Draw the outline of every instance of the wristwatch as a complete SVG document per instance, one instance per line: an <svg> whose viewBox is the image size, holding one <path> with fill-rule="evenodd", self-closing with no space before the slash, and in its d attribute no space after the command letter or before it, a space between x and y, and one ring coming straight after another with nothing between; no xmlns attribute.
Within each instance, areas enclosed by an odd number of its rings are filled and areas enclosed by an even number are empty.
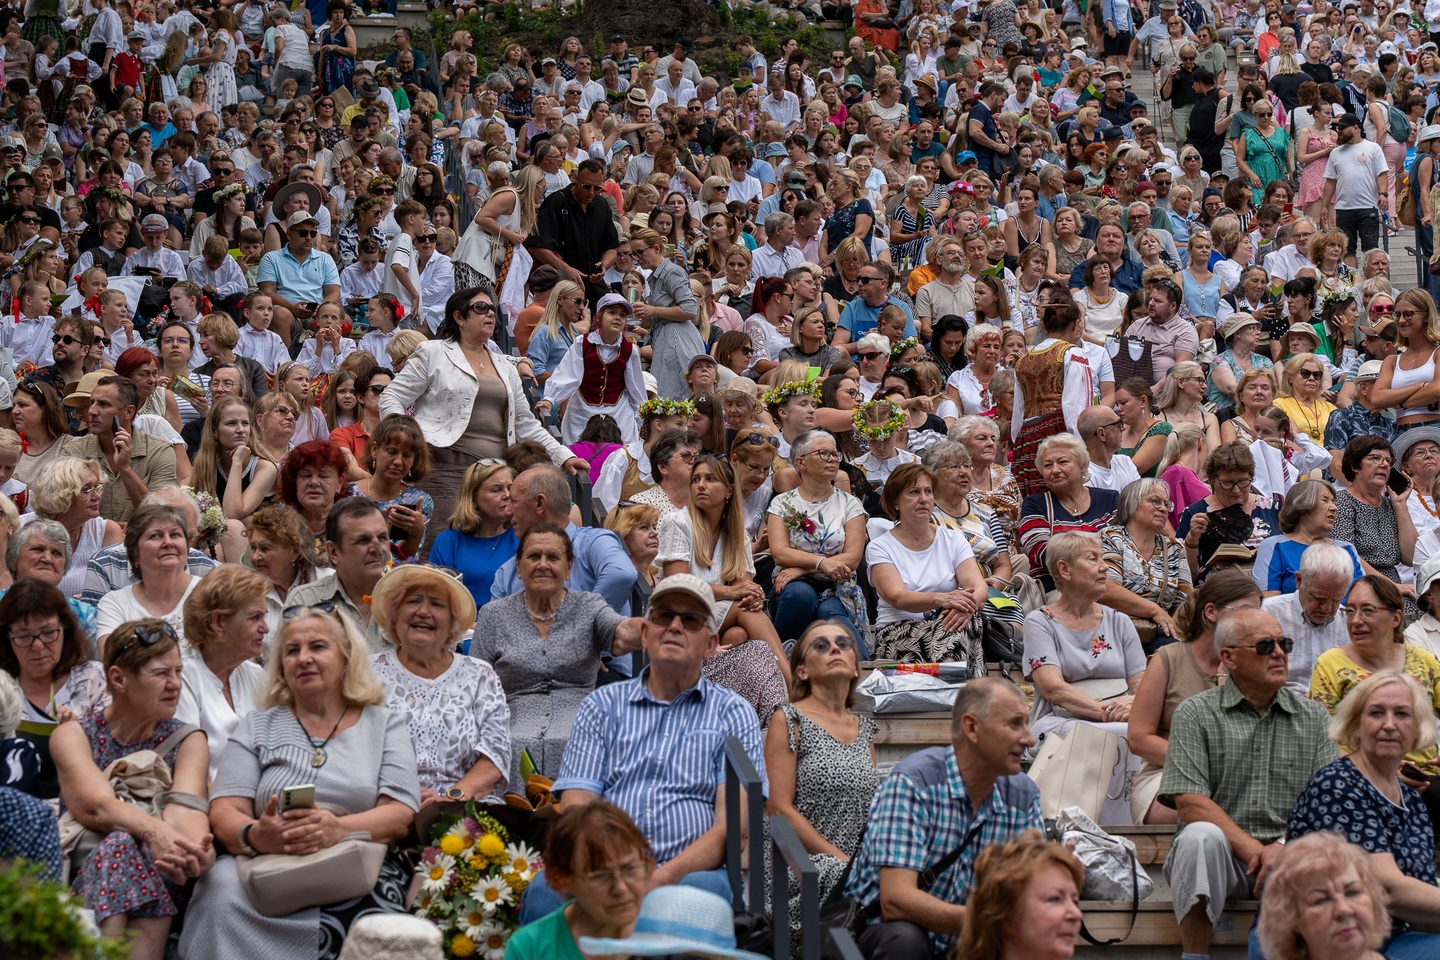
<svg viewBox="0 0 1440 960"><path fill-rule="evenodd" d="M238 838L242 853L247 856L251 857L255 857L260 855L259 851L250 844L248 840L248 836L250 829L254 826L257 821L252 821L247 823L240 828Z"/></svg>
<svg viewBox="0 0 1440 960"><path fill-rule="evenodd" d="M446 799L454 801L462 801L466 798L464 792L457 786L449 789L445 794Z"/></svg>

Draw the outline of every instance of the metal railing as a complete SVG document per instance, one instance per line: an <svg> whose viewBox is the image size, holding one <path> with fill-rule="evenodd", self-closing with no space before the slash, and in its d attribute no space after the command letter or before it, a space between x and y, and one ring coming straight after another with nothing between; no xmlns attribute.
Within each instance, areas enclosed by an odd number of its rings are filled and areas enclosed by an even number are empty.
<svg viewBox="0 0 1440 960"><path fill-rule="evenodd" d="M863 956L851 934L846 929L839 927L830 927L823 932L833 947L833 955L840 960L864 960Z"/></svg>
<svg viewBox="0 0 1440 960"><path fill-rule="evenodd" d="M819 924L818 870L787 820L782 817L771 817L769 821L771 853L772 929L775 960L789 960L791 954L789 885L789 878L792 872L798 877L800 886L801 960L820 960L821 932ZM757 871L752 863L752 874Z"/></svg>
<svg viewBox="0 0 1440 960"><path fill-rule="evenodd" d="M737 914L747 913L741 865L742 848L741 787L745 787L748 828L750 837L759 837L764 817L763 781L738 737L726 736L724 743L726 770L725 796L726 836L726 869L732 892L733 908ZM764 872L754 855L761 847L752 843L752 862L748 871L750 912L764 909Z"/></svg>
<svg viewBox="0 0 1440 960"><path fill-rule="evenodd" d="M593 509L592 484L587 471L581 470L574 474L567 474L572 502L579 508L585 526L592 527L599 527L604 525L598 522Z"/></svg>

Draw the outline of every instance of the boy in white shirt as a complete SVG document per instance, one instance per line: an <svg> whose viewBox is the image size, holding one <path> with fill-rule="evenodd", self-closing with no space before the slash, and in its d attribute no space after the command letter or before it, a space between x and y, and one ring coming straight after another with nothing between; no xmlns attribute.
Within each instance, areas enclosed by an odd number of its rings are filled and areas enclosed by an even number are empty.
<svg viewBox="0 0 1440 960"><path fill-rule="evenodd" d="M49 315L50 297L48 285L33 280L21 286L17 313L5 315L0 323L0 345L13 350L13 363L17 369L27 362L39 367L52 365L53 361L51 338L55 320Z"/></svg>
<svg viewBox="0 0 1440 960"><path fill-rule="evenodd" d="M223 305L228 308L238 304L247 292L247 285L244 274L239 265L229 252L228 240L224 236L216 234L207 239L204 245L202 256L192 261L187 268L188 279L200 285L205 295L211 299L213 305L218 309Z"/></svg>
<svg viewBox="0 0 1440 960"><path fill-rule="evenodd" d="M391 243L385 258L385 267L379 290L396 298L407 308L407 328L414 328L421 320L421 298L419 289L412 277L417 261L414 239L424 227L426 212L424 206L414 200L406 200L396 205L394 212L395 221L401 232Z"/></svg>
<svg viewBox="0 0 1440 960"><path fill-rule="evenodd" d="M257 291L248 295L242 304L242 312L248 322L239 329L239 340L235 348L237 354L254 360L269 372L274 373L281 364L290 360L289 351L281 337L269 329L273 316L273 303L268 296Z"/></svg>
<svg viewBox="0 0 1440 960"><path fill-rule="evenodd" d="M357 260L345 268L340 275L340 301L353 316L357 315L360 308L379 292L383 273L379 268L382 251L380 243L371 236L360 239L357 249Z"/></svg>
<svg viewBox="0 0 1440 960"><path fill-rule="evenodd" d="M314 317L315 335L304 343L296 360L306 366L312 378L325 374L337 373L341 361L356 350L356 341L342 334L342 327L346 325L345 315L341 306L333 301L325 301L318 306Z"/></svg>
<svg viewBox="0 0 1440 960"><path fill-rule="evenodd" d="M165 217L158 214L149 214L142 219L140 230L143 246L128 259L121 271L121 277L158 271L157 277L171 277L182 280L186 277L185 258L177 251L163 246L170 226Z"/></svg>
<svg viewBox="0 0 1440 960"><path fill-rule="evenodd" d="M389 367L392 362L386 349L397 331L398 321L395 311L399 303L392 297L386 294L378 294L369 298L367 315L371 330L359 341L359 349L370 353L381 366Z"/></svg>

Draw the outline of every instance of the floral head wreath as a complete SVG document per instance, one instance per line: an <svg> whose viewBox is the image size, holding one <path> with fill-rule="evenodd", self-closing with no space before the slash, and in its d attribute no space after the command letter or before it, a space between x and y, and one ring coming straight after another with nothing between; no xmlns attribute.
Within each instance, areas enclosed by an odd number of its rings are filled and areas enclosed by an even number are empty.
<svg viewBox="0 0 1440 960"><path fill-rule="evenodd" d="M889 438L906 426L906 416L904 410L897 405L891 404L892 414L885 423L878 425L868 424L864 414L882 400L873 400L857 405L853 415L853 423L857 431L870 440L881 441Z"/></svg>
<svg viewBox="0 0 1440 960"><path fill-rule="evenodd" d="M214 201L218 203L223 203L237 194L242 195L248 191L245 182L236 182L225 186L215 191L212 196Z"/></svg>
<svg viewBox="0 0 1440 960"><path fill-rule="evenodd" d="M762 395L761 400L766 406L780 406L795 396L808 395L818 402L820 398L820 387L818 381L811 380L807 381L791 381L775 387L767 391Z"/></svg>
<svg viewBox="0 0 1440 960"><path fill-rule="evenodd" d="M908 349L919 346L919 338L914 336L904 338L892 347L890 354L892 360L899 357Z"/></svg>
<svg viewBox="0 0 1440 960"><path fill-rule="evenodd" d="M41 238L28 248L17 264L17 269L22 270L38 261L44 254L57 248L56 243Z"/></svg>
<svg viewBox="0 0 1440 960"><path fill-rule="evenodd" d="M370 181L367 189L372 191L377 188L392 187L396 185L394 180L384 174L373 177Z"/></svg>
<svg viewBox="0 0 1440 960"><path fill-rule="evenodd" d="M694 404L688 401L665 398L651 398L640 405L639 414L642 419L653 417L682 416L688 418L694 416Z"/></svg>
<svg viewBox="0 0 1440 960"><path fill-rule="evenodd" d="M124 192L117 188L109 186L102 186L97 189L99 196L109 199L119 204L128 204L132 201Z"/></svg>
<svg viewBox="0 0 1440 960"><path fill-rule="evenodd" d="M1318 299L1316 305L1318 311L1323 312L1329 305L1347 300L1352 300L1356 299L1354 288L1347 285L1339 285L1333 288L1320 284L1317 290Z"/></svg>
<svg viewBox="0 0 1440 960"><path fill-rule="evenodd" d="M369 196L360 198L356 201L352 209L353 214L357 215L361 213L377 207L384 206L385 198L376 196Z"/></svg>

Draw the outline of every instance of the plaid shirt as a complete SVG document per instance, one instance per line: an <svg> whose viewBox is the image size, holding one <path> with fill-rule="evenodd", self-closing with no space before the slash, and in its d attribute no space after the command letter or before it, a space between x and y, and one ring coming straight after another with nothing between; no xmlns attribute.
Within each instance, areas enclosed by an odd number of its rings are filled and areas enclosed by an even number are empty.
<svg viewBox="0 0 1440 960"><path fill-rule="evenodd" d="M1285 835L1288 818L1298 796L1317 770L1340 757L1338 748L1326 733L1331 716L1322 706L1299 696L1286 687L1279 690L1262 717L1232 682L1189 698L1178 707L1171 723L1169 745L1159 796L1169 805L1178 794L1194 794L1211 799L1248 835L1266 845Z"/></svg>
<svg viewBox="0 0 1440 960"><path fill-rule="evenodd" d="M992 844L1005 842L1030 829L1043 829L1039 790L1024 773L1001 778L975 814L952 747L926 749L901 761L882 784L871 805L869 826L844 893L865 908L878 901L880 868L895 867L921 872L935 865L957 847L977 822L981 824L975 837L953 866L940 875L928 893L950 904L964 904L974 881L974 864L981 851ZM947 951L957 938L952 934L929 933L934 955Z"/></svg>
<svg viewBox="0 0 1440 960"><path fill-rule="evenodd" d="M1350 405L1333 411L1326 424L1323 440L1326 448L1332 450L1343 450L1350 440L1369 434L1380 436L1388 442L1393 442L1397 434L1396 422L1386 411L1372 412L1359 402L1355 402Z"/></svg>

